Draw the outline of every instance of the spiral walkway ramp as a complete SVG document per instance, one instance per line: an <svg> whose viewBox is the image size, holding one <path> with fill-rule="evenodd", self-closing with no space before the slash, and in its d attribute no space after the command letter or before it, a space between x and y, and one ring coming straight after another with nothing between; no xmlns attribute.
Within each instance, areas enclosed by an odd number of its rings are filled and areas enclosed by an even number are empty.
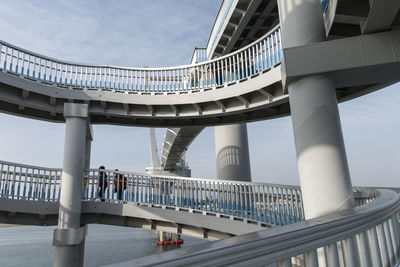
<svg viewBox="0 0 400 267"><path fill-rule="evenodd" d="M190 65L164 68L132 68L74 63L47 57L0 41L0 112L42 120L66 123L64 160L62 170L0 161L0 222L39 225L59 225L54 232L55 266L82 266L87 224L98 223L136 227L194 236L219 241L209 244L165 253L118 264L118 266L177 266L242 265L247 264L281 266L397 266L400 261L400 197L398 188L369 188L352 186L347 163L337 104L400 81L400 2L395 0L297 0L225 0L222 4L207 46ZM157 176L90 168L90 143L93 138L91 124L170 127L163 153L163 166L170 169L203 127L277 118L291 114L292 118L301 187L236 181Z"/></svg>

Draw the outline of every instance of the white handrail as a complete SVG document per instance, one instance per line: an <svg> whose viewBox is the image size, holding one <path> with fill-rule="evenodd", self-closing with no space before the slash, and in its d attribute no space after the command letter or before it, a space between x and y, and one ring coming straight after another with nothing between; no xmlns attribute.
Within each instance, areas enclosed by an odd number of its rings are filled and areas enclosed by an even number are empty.
<svg viewBox="0 0 400 267"><path fill-rule="evenodd" d="M124 262L120 266L153 266L157 265L168 266L223 266L241 266L245 265L262 266L273 264L280 266L292 266L292 262L299 266L317 266L321 264L329 266L396 266L400 261L399 257L400 237L399 215L400 209L400 197L394 191L379 189L377 199L366 204L347 211L339 212L329 215L305 221L297 224L255 232L215 242L186 248Z"/></svg>
<svg viewBox="0 0 400 267"><path fill-rule="evenodd" d="M92 169L85 172L82 188L82 198L90 200L103 199L109 201L123 201L141 204L167 206L178 208L186 208L203 212L209 212L242 218L251 221L257 221L264 224L285 225L304 220L304 214L300 187L296 186L246 182L164 176L151 175L120 171ZM54 201L58 201L60 192L60 182L62 170L13 163L0 160L0 196L15 199ZM356 198L359 205L374 198L374 195L367 194L372 190L364 192Z"/></svg>
<svg viewBox="0 0 400 267"><path fill-rule="evenodd" d="M213 89L222 86L255 76L267 70L280 63L281 55L280 28L278 24L276 27L256 41L230 54L214 59L190 65L160 68L131 68L103 65L82 64L59 60L28 51L0 40L0 68L5 71L17 74L30 79L39 81L56 87L89 90L108 90L142 94L160 94L183 93Z"/></svg>

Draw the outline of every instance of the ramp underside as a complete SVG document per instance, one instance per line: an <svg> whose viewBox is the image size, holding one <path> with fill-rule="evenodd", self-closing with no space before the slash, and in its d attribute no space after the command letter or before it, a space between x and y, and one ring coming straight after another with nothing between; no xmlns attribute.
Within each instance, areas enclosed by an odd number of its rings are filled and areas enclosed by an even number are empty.
<svg viewBox="0 0 400 267"><path fill-rule="evenodd" d="M268 225L255 223L251 221L245 222L241 219L209 212L204 212L183 208L168 207L164 206L125 204L114 202L84 201L82 204L81 224L95 224L93 223L141 228L151 230L158 230L213 240L223 239L229 237L259 230L265 227L271 227ZM59 202L35 201L8 199L4 198L0 200L0 223L30 225L39 225L44 226L57 225Z"/></svg>

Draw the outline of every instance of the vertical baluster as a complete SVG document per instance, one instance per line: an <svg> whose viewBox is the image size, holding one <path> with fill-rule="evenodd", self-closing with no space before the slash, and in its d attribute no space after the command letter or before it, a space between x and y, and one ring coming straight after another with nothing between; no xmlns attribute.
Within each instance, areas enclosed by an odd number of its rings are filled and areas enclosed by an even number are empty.
<svg viewBox="0 0 400 267"><path fill-rule="evenodd" d="M281 197L282 195L281 202L283 204L281 204L283 216L283 219L285 223L285 225L289 224L288 208L287 201L288 196L287 195L287 189L282 187L281 190Z"/></svg>
<svg viewBox="0 0 400 267"><path fill-rule="evenodd" d="M240 217L243 218L244 218L244 207L243 192L243 185L239 185L239 196L240 200L239 198L240 202Z"/></svg>
<svg viewBox="0 0 400 267"><path fill-rule="evenodd" d="M235 182L234 184L233 182L229 184L230 198L230 214L231 216L235 216L236 201L235 196Z"/></svg>
<svg viewBox="0 0 400 267"><path fill-rule="evenodd" d="M389 266L390 262L390 259L385 235L384 230L383 224L381 224L376 227L377 231L377 235L379 244L380 252L381 252L382 262L383 266Z"/></svg>
<svg viewBox="0 0 400 267"><path fill-rule="evenodd" d="M55 201L56 195L56 177L57 171L50 171L50 188L52 189L51 191L51 195L50 197L51 201ZM26 178L26 173L25 176Z"/></svg>
<svg viewBox="0 0 400 267"><path fill-rule="evenodd" d="M326 262L328 267L333 266L340 266L338 252L336 241L324 247L325 257Z"/></svg>
<svg viewBox="0 0 400 267"><path fill-rule="evenodd" d="M194 182L195 202L195 209L198 209L199 202L198 189L198 181L196 181Z"/></svg>
<svg viewBox="0 0 400 267"><path fill-rule="evenodd" d="M240 211L239 213L240 207L240 185L236 184L235 185L235 213L234 215L238 217L240 217Z"/></svg>
<svg viewBox="0 0 400 267"><path fill-rule="evenodd" d="M282 216L284 216L282 208L282 198L281 189L280 187L276 187L276 200L277 210L279 222L280 225L284 225L285 224L283 219L284 217Z"/></svg>
<svg viewBox="0 0 400 267"><path fill-rule="evenodd" d="M18 170L19 168L17 183L16 195L17 199L20 199L21 194L21 190L22 176L22 171L23 167L19 167ZM1 173L0 175L0 181L1 179Z"/></svg>
<svg viewBox="0 0 400 267"><path fill-rule="evenodd" d="M164 205L168 206L169 200L168 201L169 195L169 179L166 178L162 178L163 190L162 189L163 197L163 205Z"/></svg>
<svg viewBox="0 0 400 267"><path fill-rule="evenodd" d="M274 64L276 65L279 61L279 54L278 41L277 32L275 32L273 33L274 43Z"/></svg>
<svg viewBox="0 0 400 267"><path fill-rule="evenodd" d="M249 185L249 191L250 199L249 199L251 215L251 220L256 220L257 218L255 206L256 206L255 191L255 189L253 185Z"/></svg>
<svg viewBox="0 0 400 267"><path fill-rule="evenodd" d="M232 64L233 58L231 55L228 60L229 70L229 76L228 83L231 83L233 80L233 75L232 75L233 73L232 68Z"/></svg>
<svg viewBox="0 0 400 267"><path fill-rule="evenodd" d="M16 168L18 167L14 166L13 167L13 175L10 187L10 194L12 199L14 199L15 194L16 178L17 178L16 175Z"/></svg>
<svg viewBox="0 0 400 267"><path fill-rule="evenodd" d="M200 180L199 183L199 200L200 204L199 202L200 207L199 205L200 208L198 209L203 210L203 191L204 193L203 188L203 181Z"/></svg>
<svg viewBox="0 0 400 267"><path fill-rule="evenodd" d="M357 251L354 242L353 237L348 237L341 242L342 246L343 257L345 266L348 267L355 267L360 266L357 256Z"/></svg>
<svg viewBox="0 0 400 267"><path fill-rule="evenodd" d="M368 244L370 249L370 253L372 262L372 266L381 266L382 262L382 259L379 246L378 238L376 228L375 226L367 231L368 240Z"/></svg>
<svg viewBox="0 0 400 267"><path fill-rule="evenodd" d="M275 187L271 187L272 191L271 193L273 206L274 222L277 225L282 225L281 223L279 211L278 207L279 203L278 195L278 191ZM276 190L276 194L275 192Z"/></svg>
<svg viewBox="0 0 400 267"><path fill-rule="evenodd" d="M7 169L6 173L4 177L4 182L2 184L1 193L3 196L7 196L8 199L8 193L9 181L10 165L7 165Z"/></svg>
<svg viewBox="0 0 400 267"><path fill-rule="evenodd" d="M244 185L244 197L245 213L245 218L248 219L249 219L248 213L249 203L248 204L249 200L248 187L248 185Z"/></svg>
<svg viewBox="0 0 400 267"><path fill-rule="evenodd" d="M165 205L166 205L166 182L165 178L163 178L161 179L162 191L162 204Z"/></svg>
<svg viewBox="0 0 400 267"><path fill-rule="evenodd" d="M289 224L291 223L291 219L289 200L289 193L288 188L283 188L285 189L282 189L284 197L283 201L284 203L284 209L286 216L285 215L286 221L286 223Z"/></svg>
<svg viewBox="0 0 400 267"><path fill-rule="evenodd" d="M5 72L7 69L7 64L8 52L8 48L6 45L5 49L4 64L3 68Z"/></svg>
<svg viewBox="0 0 400 267"><path fill-rule="evenodd" d="M258 221L262 222L263 220L263 212L262 214L263 209L262 206L263 208L263 203L261 201L261 185L257 185L256 188L257 186L257 192L258 200L257 204L258 214Z"/></svg>
<svg viewBox="0 0 400 267"><path fill-rule="evenodd" d="M372 266L372 263L370 257L370 249L368 246L367 238L367 234L364 232L357 234L355 238L356 238L356 243L357 253L359 261L360 266Z"/></svg>
<svg viewBox="0 0 400 267"><path fill-rule="evenodd" d="M388 223L389 223L390 232L393 248L393 250L395 254L395 258L398 262L400 260L399 247L400 238L400 234L396 226L396 223L398 224L398 220L397 223L396 221L397 217L395 216L391 218Z"/></svg>
<svg viewBox="0 0 400 267"><path fill-rule="evenodd" d="M238 78L237 77L237 53L236 55L232 55L230 58L232 61L232 82L237 82Z"/></svg>
<svg viewBox="0 0 400 267"><path fill-rule="evenodd" d="M318 267L318 259L317 252L316 250L312 250L308 252L306 252L303 254L304 260L304 265L307 267Z"/></svg>
<svg viewBox="0 0 400 267"><path fill-rule="evenodd" d="M262 208L260 208L260 214L262 214L260 219L266 224L268 223L268 219L267 212L268 211L266 205L266 199L265 190L266 190L265 186L260 186L259 190L261 190L262 203L260 203L260 204Z"/></svg>
<svg viewBox="0 0 400 267"><path fill-rule="evenodd" d="M255 186L253 185L250 186L251 191L251 195L250 193L252 200L250 202L251 208L250 206L251 212L251 219L253 220L257 220L257 216L256 201L257 201L256 198Z"/></svg>
<svg viewBox="0 0 400 267"><path fill-rule="evenodd" d="M228 65L227 58L225 58L223 62L224 62L225 72L224 71L225 77L225 84L226 86L229 82L228 73Z"/></svg>
<svg viewBox="0 0 400 267"><path fill-rule="evenodd" d="M192 209L196 209L195 204L195 190L194 190L195 188L194 183L195 183L194 181L190 181L190 185L191 199L191 207Z"/></svg>
<svg viewBox="0 0 400 267"><path fill-rule="evenodd" d="M264 192L265 190L266 204L265 211L266 211L268 219L267 221L269 224L273 224L274 223L272 219L272 215L270 199L269 186L265 186Z"/></svg>
<svg viewBox="0 0 400 267"><path fill-rule="evenodd" d="M254 44L251 48L251 59L250 63L251 62L250 66L252 66L251 70L251 74L249 75L254 75L256 72L256 53ZM250 52L250 49L249 50Z"/></svg>
<svg viewBox="0 0 400 267"><path fill-rule="evenodd" d="M11 72L13 72L12 65L13 67L14 57L14 50L13 48L9 48L11 49L10 57L10 61L9 70Z"/></svg>
<svg viewBox="0 0 400 267"><path fill-rule="evenodd" d="M165 71L168 73L168 87L167 94L172 93L173 82L172 71L170 70Z"/></svg>
<svg viewBox="0 0 400 267"><path fill-rule="evenodd" d="M248 78L249 76L249 71L250 67L249 60L249 49L247 49L242 52L244 52L244 56L245 72L245 78Z"/></svg>
<svg viewBox="0 0 400 267"><path fill-rule="evenodd" d="M235 58L236 68L236 72L237 70L236 75L237 75L236 77L236 81L238 81L242 79L241 72L241 56L238 55L240 54L236 54L236 60Z"/></svg>
<svg viewBox="0 0 400 267"><path fill-rule="evenodd" d="M19 74L19 66L20 56L20 52L21 51L17 50L16 63L15 69L15 73Z"/></svg>
<svg viewBox="0 0 400 267"><path fill-rule="evenodd" d="M278 39L278 56L280 62L282 59L282 46L281 33L281 29L279 28L277 33Z"/></svg>
<svg viewBox="0 0 400 267"><path fill-rule="evenodd" d="M200 70L198 66L196 66L195 68L194 66L195 72L194 71L195 75L194 82L195 82L194 87L195 89L200 90Z"/></svg>
<svg viewBox="0 0 400 267"><path fill-rule="evenodd" d="M2 60L3 46L1 42L0 43L0 70L3 70Z"/></svg>
<svg viewBox="0 0 400 267"><path fill-rule="evenodd" d="M216 67L216 63L214 60L212 64L213 64L212 70L213 72L213 76L212 83L213 85L211 86L215 88L217 86L217 82Z"/></svg>
<svg viewBox="0 0 400 267"><path fill-rule="evenodd" d="M383 224L383 230L386 242L387 249L389 257L389 261L392 266L395 265L395 253L397 254L397 250L396 253L394 250L389 228L388 221L385 221Z"/></svg>

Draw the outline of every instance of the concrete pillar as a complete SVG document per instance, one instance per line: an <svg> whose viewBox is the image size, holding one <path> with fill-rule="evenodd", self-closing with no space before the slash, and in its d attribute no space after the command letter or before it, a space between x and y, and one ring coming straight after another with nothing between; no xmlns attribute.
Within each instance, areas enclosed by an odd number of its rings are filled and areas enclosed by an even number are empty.
<svg viewBox="0 0 400 267"><path fill-rule="evenodd" d="M234 125L215 126L215 141L217 173L217 178L223 180L246 181L251 181L250 159L249 154L247 130L247 124L236 124Z"/></svg>
<svg viewBox="0 0 400 267"><path fill-rule="evenodd" d="M87 123L86 131L85 148L84 165L84 169L85 171L90 169L91 149L91 143L93 139L93 130L91 124ZM87 190L89 181L87 175L90 173L85 173L84 183L83 188L83 198L85 199L89 197L88 194Z"/></svg>
<svg viewBox="0 0 400 267"><path fill-rule="evenodd" d="M305 216L308 219L331 213L335 211L347 209L353 207L352 189L337 103L335 88L330 78L322 75L314 75L289 82L288 86L296 150L298 161L298 168L304 204ZM278 0L278 4L281 24L283 49L326 40L321 4L321 0L304 0L292 1Z"/></svg>
<svg viewBox="0 0 400 267"><path fill-rule="evenodd" d="M85 171L90 169L91 149L91 144L93 140L93 132L92 128L90 124L87 124L86 131L85 148L84 165L84 169ZM85 240L84 238L78 246L78 258L80 261L80 266L84 266L84 256L85 244ZM86 180L86 181L83 186L84 198L87 199L88 195L87 189L88 187L89 181L87 176L86 177L84 176ZM90 173L85 173L85 175L88 175ZM85 226L87 230L87 226L85 225Z"/></svg>
<svg viewBox="0 0 400 267"><path fill-rule="evenodd" d="M63 168L61 180L61 188L58 227L54 230L53 243L55 247L55 253L54 266L83 266L83 258L82 251L79 247L86 235L86 227L80 225L83 175L85 150L85 144L87 120L88 108L87 104L80 104L66 103L64 106L64 116L66 120L65 140L64 151Z"/></svg>

